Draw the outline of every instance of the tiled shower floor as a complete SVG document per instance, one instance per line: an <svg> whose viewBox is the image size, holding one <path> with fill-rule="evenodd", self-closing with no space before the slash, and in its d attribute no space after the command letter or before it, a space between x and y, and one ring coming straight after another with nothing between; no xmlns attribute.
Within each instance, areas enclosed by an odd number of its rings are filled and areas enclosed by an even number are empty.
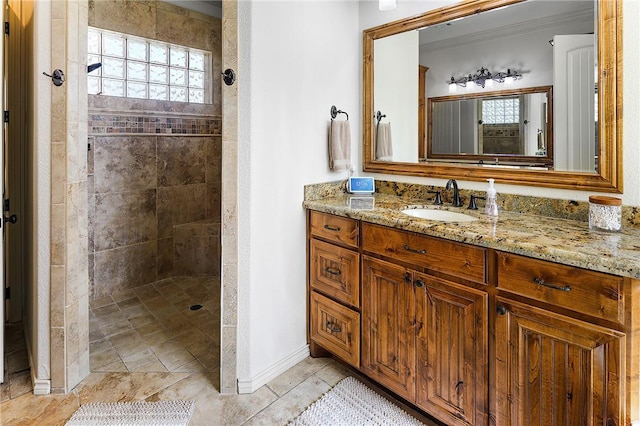
<svg viewBox="0 0 640 426"><path fill-rule="evenodd" d="M90 371L95 372L212 372L219 370L220 282L219 277L173 277L132 289L119 292L90 302ZM193 305L201 305L200 309L192 310Z"/></svg>

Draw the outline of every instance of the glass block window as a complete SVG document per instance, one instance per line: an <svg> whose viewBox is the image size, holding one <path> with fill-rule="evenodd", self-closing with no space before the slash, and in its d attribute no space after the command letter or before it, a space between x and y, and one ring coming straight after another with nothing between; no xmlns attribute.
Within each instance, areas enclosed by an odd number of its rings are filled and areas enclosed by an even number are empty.
<svg viewBox="0 0 640 426"><path fill-rule="evenodd" d="M210 100L210 54L204 51L157 41L143 39L125 34L108 31L90 27L88 31L88 64L102 63L102 67L96 69L88 74L88 93L122 97L197 103L204 103Z"/></svg>
<svg viewBox="0 0 640 426"><path fill-rule="evenodd" d="M483 124L508 124L519 123L520 119L520 104L518 96L513 98L507 98L483 100L482 103L482 120Z"/></svg>

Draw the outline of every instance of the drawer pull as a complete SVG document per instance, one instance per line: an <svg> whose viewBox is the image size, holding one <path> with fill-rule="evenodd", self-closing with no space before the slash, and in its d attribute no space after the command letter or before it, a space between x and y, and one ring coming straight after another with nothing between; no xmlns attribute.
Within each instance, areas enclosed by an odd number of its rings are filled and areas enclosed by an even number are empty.
<svg viewBox="0 0 640 426"><path fill-rule="evenodd" d="M403 248L408 251L413 253L420 254L426 254L427 252L426 250L422 249L414 249L407 245L404 245Z"/></svg>
<svg viewBox="0 0 640 426"><path fill-rule="evenodd" d="M567 285L568 286L558 286L545 282L544 279L535 277L533 280L535 283L549 288L562 291L567 291L565 292L571 291L571 286Z"/></svg>
<svg viewBox="0 0 640 426"><path fill-rule="evenodd" d="M324 225L324 229L330 230L331 231L338 232L342 229L340 227L336 227L329 225Z"/></svg>
<svg viewBox="0 0 640 426"><path fill-rule="evenodd" d="M327 273L334 275L341 275L341 271L337 269L329 268L331 267L327 267L323 270Z"/></svg>
<svg viewBox="0 0 640 426"><path fill-rule="evenodd" d="M332 333L340 333L341 331L341 327L338 325L329 321L327 321L326 326L328 330Z"/></svg>

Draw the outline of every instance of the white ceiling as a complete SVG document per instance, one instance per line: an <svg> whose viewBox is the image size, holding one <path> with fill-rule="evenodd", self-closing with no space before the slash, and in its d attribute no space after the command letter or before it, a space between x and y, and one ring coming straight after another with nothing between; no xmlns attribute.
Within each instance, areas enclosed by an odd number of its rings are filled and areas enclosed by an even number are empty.
<svg viewBox="0 0 640 426"><path fill-rule="evenodd" d="M563 21L576 20L590 20L595 23L594 12L595 0L565 0L561 1L541 0L530 0L525 2L466 17L461 19L439 24L420 30L420 43L423 48L426 43L431 48L442 48L452 44L457 44L471 37L484 37L491 33L499 32L505 34L512 32L523 32L529 28L552 23L560 25Z"/></svg>

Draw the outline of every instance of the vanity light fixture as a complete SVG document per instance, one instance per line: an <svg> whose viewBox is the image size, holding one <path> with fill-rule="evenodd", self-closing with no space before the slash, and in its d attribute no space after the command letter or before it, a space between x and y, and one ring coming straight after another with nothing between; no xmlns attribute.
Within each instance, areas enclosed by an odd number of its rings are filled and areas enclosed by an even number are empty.
<svg viewBox="0 0 640 426"><path fill-rule="evenodd" d="M469 90L473 89L477 86L484 88L493 86L494 82L501 83L510 84L519 79L523 76L516 71L509 69L505 72L491 73L487 68L482 67L473 75L470 74L457 80L452 76L449 82L449 92L451 93L455 92L457 86L465 87Z"/></svg>
<svg viewBox="0 0 640 426"><path fill-rule="evenodd" d="M379 10L382 11L391 10L396 8L396 0L379 0Z"/></svg>

